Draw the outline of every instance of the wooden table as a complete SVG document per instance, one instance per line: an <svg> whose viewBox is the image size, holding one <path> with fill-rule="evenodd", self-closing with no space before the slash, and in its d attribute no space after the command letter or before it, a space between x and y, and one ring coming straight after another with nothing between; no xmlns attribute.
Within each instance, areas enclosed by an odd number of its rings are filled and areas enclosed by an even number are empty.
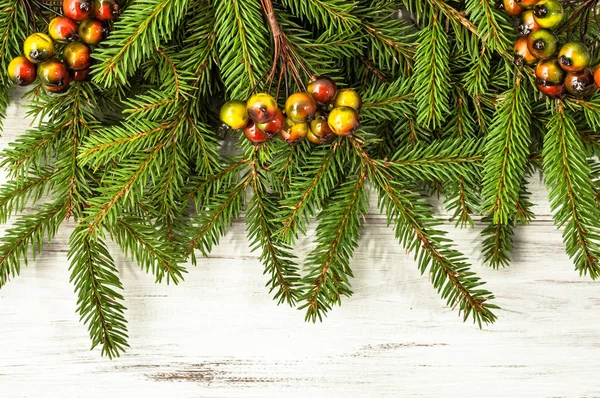
<svg viewBox="0 0 600 398"><path fill-rule="evenodd" d="M488 283L502 309L497 323L482 330L469 323L462 323L454 311L445 307L425 276L420 275L411 257L399 246L379 215L370 216L353 262L355 294L320 324L305 324L302 312L283 306L276 306L269 296L256 253L249 252L243 222L236 222L218 248L195 268L191 266L185 282L179 286L154 285L154 278L124 258L113 245L125 289L131 348L122 358L111 361L100 356L99 350L91 351L86 328L78 320L73 286L68 282L67 242L72 226L66 225L42 255L0 291L0 397L28 397L310 397L600 397L600 291L598 282L579 277L563 250L560 232L553 226L544 188L538 180L532 185L538 218L532 225L517 229L513 266L498 271L482 266L479 251L481 228L451 231L458 247L472 259L475 269ZM16 105L9 109L0 149L27 128L23 107ZM305 253L312 245L309 237L298 242L298 254Z"/></svg>

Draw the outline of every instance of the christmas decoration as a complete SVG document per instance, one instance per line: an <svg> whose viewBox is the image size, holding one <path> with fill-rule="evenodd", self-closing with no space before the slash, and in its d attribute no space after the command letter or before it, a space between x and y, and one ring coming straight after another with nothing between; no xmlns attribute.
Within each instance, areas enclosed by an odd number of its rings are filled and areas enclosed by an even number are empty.
<svg viewBox="0 0 600 398"><path fill-rule="evenodd" d="M484 222L482 249L485 264L508 267L514 229L534 218L526 181L536 170L544 173L556 224L563 228L565 247L579 273L596 278L600 273L600 209L598 202L600 101L591 83L598 63L596 1L484 1L400 0L366 1L318 0L131 0L122 4L108 0L65 0L63 6L32 0L0 0L0 60L0 115L5 111L12 85L29 83L36 68L39 80L28 93L34 125L1 154L10 180L0 188L0 217L18 217L0 240L0 288L17 276L28 257L37 254L67 218L77 224L69 242L69 265L82 321L87 325L93 347L101 346L103 355L117 356L128 347L122 287L106 241L111 240L157 282L178 283L185 277L187 260L198 264L197 254L208 255L235 219L244 218L249 243L265 266L266 285L276 301L303 309L307 320L317 321L352 294L352 256L361 236L372 190L390 227L448 306L480 326L496 321L494 297L439 225L426 198L441 194L459 227ZM298 261L296 239L314 225L315 246ZM70 22L48 24L61 13L78 23L77 42ZM21 215L26 205L34 209Z"/></svg>
<svg viewBox="0 0 600 398"><path fill-rule="evenodd" d="M78 26L76 22L68 18L64 17L56 17L50 21L48 28L48 32L50 36L53 40L63 44L74 41L78 39Z"/></svg>
<svg viewBox="0 0 600 398"><path fill-rule="evenodd" d="M37 72L36 65L23 56L20 56L13 59L9 64L7 70L9 78L17 85L22 86L27 86L35 81Z"/></svg>

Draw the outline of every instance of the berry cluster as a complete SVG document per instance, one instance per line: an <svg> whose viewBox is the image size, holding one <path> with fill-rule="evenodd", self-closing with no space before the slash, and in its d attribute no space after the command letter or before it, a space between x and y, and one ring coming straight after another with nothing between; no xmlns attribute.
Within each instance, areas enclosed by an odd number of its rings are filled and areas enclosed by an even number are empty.
<svg viewBox="0 0 600 398"><path fill-rule="evenodd" d="M288 97L285 103L285 114L280 110L274 97L265 93L254 94L246 101L233 100L224 104L220 112L220 120L233 129L243 129L247 139L256 144L262 143L277 135L290 144L296 144L305 138L315 144L321 144L326 142L335 135L349 135L359 127L359 119L358 112L362 105L361 97L357 92L351 89L338 90L334 81L327 77L313 78L308 85L306 92L297 92Z"/></svg>
<svg viewBox="0 0 600 398"><path fill-rule="evenodd" d="M60 93L66 91L71 80L78 81L87 81L90 76L90 67L92 62L90 46L98 45L107 35L108 29L106 22L114 19L120 14L120 7L116 0L63 0L63 6L64 16L57 16L49 22L48 33L35 33L27 37L23 45L24 55L15 58L8 64L8 74L15 84L22 86L26 86L34 82L37 76L45 89L51 92ZM55 58L59 52L62 56L63 63ZM61 44L55 48L55 42Z"/></svg>
<svg viewBox="0 0 600 398"><path fill-rule="evenodd" d="M590 98L596 90L596 86L600 87L600 67L596 68L595 72L590 68L591 54L587 47L581 42L571 41L560 46L559 38L553 30L559 27L563 21L565 13L560 2L556 0L503 0L506 12L513 17L520 17L519 32L522 36L517 41L514 48L516 62L531 66L537 65L535 71L536 83L539 90L550 97L559 98L564 96L568 93L576 97Z"/></svg>

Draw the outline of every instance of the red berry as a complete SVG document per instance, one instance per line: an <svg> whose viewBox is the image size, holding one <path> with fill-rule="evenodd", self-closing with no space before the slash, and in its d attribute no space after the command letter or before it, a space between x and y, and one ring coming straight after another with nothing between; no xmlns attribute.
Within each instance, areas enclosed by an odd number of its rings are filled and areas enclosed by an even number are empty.
<svg viewBox="0 0 600 398"><path fill-rule="evenodd" d="M522 14L524 10L522 7L517 4L516 0L504 0L503 3L504 8L507 13L511 16L518 16Z"/></svg>
<svg viewBox="0 0 600 398"><path fill-rule="evenodd" d="M93 9L92 0L63 0L63 10L66 16L71 19L78 21L84 20L89 17L92 13Z"/></svg>
<svg viewBox="0 0 600 398"><path fill-rule="evenodd" d="M48 32L51 38L58 42L62 43L66 43L71 42L77 40L78 36L78 27L75 21L71 19L64 17L56 17L49 22Z"/></svg>
<svg viewBox="0 0 600 398"><path fill-rule="evenodd" d="M71 72L72 79L75 81L79 82L90 81L91 79L91 74L90 76L91 71L88 67L87 69L81 70L76 70Z"/></svg>
<svg viewBox="0 0 600 398"><path fill-rule="evenodd" d="M523 64L529 65L533 65L537 63L538 59L529 51L528 45L528 41L526 37L522 37L517 40L514 47L515 57L515 62L520 65Z"/></svg>
<svg viewBox="0 0 600 398"><path fill-rule="evenodd" d="M305 123L313 119L317 110L317 106L315 101L311 95L305 92L299 92L293 94L286 100L285 107L286 114L288 118L297 123Z"/></svg>
<svg viewBox="0 0 600 398"><path fill-rule="evenodd" d="M328 123L331 129L335 134L343 136L350 134L359 128L359 121L358 115L355 109L347 106L341 106L333 109L328 117Z"/></svg>
<svg viewBox="0 0 600 398"><path fill-rule="evenodd" d="M253 95L248 99L246 107L249 117L256 123L264 123L268 122L274 118L278 109L276 100L270 95L266 93L258 93Z"/></svg>
<svg viewBox="0 0 600 398"><path fill-rule="evenodd" d="M277 109L275 117L270 121L265 123L261 123L256 125L258 129L270 136L273 136L280 133L284 126L285 118L281 110Z"/></svg>
<svg viewBox="0 0 600 398"><path fill-rule="evenodd" d="M541 28L535 20L534 15L532 10L527 10L522 14L521 18L521 22L518 27L519 33L525 36Z"/></svg>
<svg viewBox="0 0 600 398"><path fill-rule="evenodd" d="M302 141L307 135L309 131L309 127L307 123L297 123L286 117L284 127L280 133L280 136L282 139L290 144L296 144Z"/></svg>
<svg viewBox="0 0 600 398"><path fill-rule="evenodd" d="M307 135L307 137L312 143L318 144L326 142L333 136L333 132L328 124L327 117L326 117L318 113L314 120L310 122L310 130Z"/></svg>
<svg viewBox="0 0 600 398"><path fill-rule="evenodd" d="M49 91L58 93L66 91L70 82L70 78L68 70L65 64L54 59L53 59L39 65L37 75L44 87Z"/></svg>
<svg viewBox="0 0 600 398"><path fill-rule="evenodd" d="M121 12L119 4L116 0L94 0L93 2L94 14L97 19L102 20L112 20L116 18Z"/></svg>
<svg viewBox="0 0 600 398"><path fill-rule="evenodd" d="M569 93L577 97L589 97L596 91L596 87L594 83L594 74L590 68L586 68L582 70L575 72L569 72L565 79L565 87Z"/></svg>
<svg viewBox="0 0 600 398"><path fill-rule="evenodd" d="M65 49L63 54L63 58L65 62L71 69L76 70L83 70L89 68L91 64L91 51L89 47L85 44L80 42L75 42L67 45Z"/></svg>
<svg viewBox="0 0 600 398"><path fill-rule="evenodd" d="M90 19L86 19L81 22L79 26L79 36L83 42L89 45L96 45L106 38L108 31L104 23L98 20Z"/></svg>
<svg viewBox="0 0 600 398"><path fill-rule="evenodd" d="M360 95L356 91L352 89L343 89L338 91L334 103L334 107L350 107L358 111L362 106L362 99Z"/></svg>
<svg viewBox="0 0 600 398"><path fill-rule="evenodd" d="M7 70L9 76L12 81L16 84L20 86L26 86L34 82L36 78L36 65L23 56L20 56L13 59L9 64Z"/></svg>
<svg viewBox="0 0 600 398"><path fill-rule="evenodd" d="M271 137L257 128L255 122L250 122L244 129L244 134L246 138L255 144L259 144L265 142Z"/></svg>
<svg viewBox="0 0 600 398"><path fill-rule="evenodd" d="M544 83L538 83L537 86L540 91L546 95L550 97L556 98L560 97L564 95L565 88L565 84L552 85L548 85Z"/></svg>
<svg viewBox="0 0 600 398"><path fill-rule="evenodd" d="M330 103L335 97L337 93L337 87L334 81L327 77L318 77L320 78L315 78L308 84L307 90L313 97L317 103L322 105Z"/></svg>
<svg viewBox="0 0 600 398"><path fill-rule="evenodd" d="M54 56L55 50L54 43L49 35L42 33L34 33L26 38L23 47L25 57L30 61L37 64L50 60Z"/></svg>

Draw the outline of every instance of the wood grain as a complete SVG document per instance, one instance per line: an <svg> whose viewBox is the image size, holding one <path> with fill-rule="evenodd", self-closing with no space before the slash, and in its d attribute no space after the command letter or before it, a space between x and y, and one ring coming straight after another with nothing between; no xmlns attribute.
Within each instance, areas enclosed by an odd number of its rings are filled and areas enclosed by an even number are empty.
<svg viewBox="0 0 600 398"><path fill-rule="evenodd" d="M479 225L473 230L452 230L457 246L467 254L503 309L496 324L480 330L470 323L462 323L453 310L448 309L394 238L380 216L369 217L353 262L355 294L320 324L305 324L302 312L283 306L277 307L268 295L257 254L249 251L243 223L235 223L219 247L196 267L190 266L186 281L179 286L154 285L154 279L127 260L112 246L126 289L131 349L118 361L101 358L98 351L89 351L88 333L75 315L76 298L69 280L66 245L72 225L66 225L42 255L0 291L0 396L5 397L308 397L600 397L600 387L596 378L600 363L600 294L597 283L578 276L563 250L560 234L552 224L546 194L539 181L534 183L537 222L517 230L513 266L497 271L482 266L479 251ZM12 106L0 145L2 148L27 127L22 106ZM298 255L306 252L312 245L309 236L297 244Z"/></svg>

